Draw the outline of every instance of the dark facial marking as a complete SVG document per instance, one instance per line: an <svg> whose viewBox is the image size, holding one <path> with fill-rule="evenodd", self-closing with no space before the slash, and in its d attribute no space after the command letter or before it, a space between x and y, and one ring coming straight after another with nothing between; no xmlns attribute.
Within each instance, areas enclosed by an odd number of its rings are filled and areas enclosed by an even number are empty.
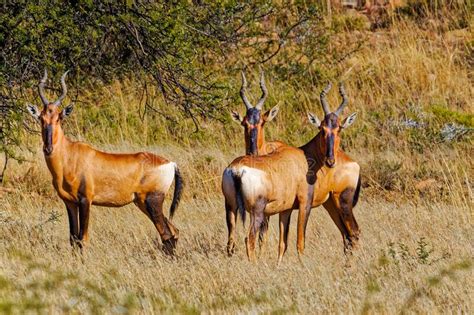
<svg viewBox="0 0 474 315"><path fill-rule="evenodd" d="M259 109L255 108L249 108L246 115L248 123L252 125L255 125L259 123L260 119L261 112Z"/></svg>
<svg viewBox="0 0 474 315"><path fill-rule="evenodd" d="M326 157L329 159L334 159L334 145L335 135L332 133L330 133L327 137L326 141L327 141L326 147L327 147Z"/></svg>
<svg viewBox="0 0 474 315"><path fill-rule="evenodd" d="M333 113L331 113L325 116L325 121L326 125L329 129L333 129L338 128L338 117Z"/></svg>
<svg viewBox="0 0 474 315"><path fill-rule="evenodd" d="M334 165L334 154L335 136L336 138L335 132L338 127L339 129L338 117L333 112L325 116L323 124L325 128L323 128L325 137L326 145L326 162L328 166L333 167Z"/></svg>
<svg viewBox="0 0 474 315"><path fill-rule="evenodd" d="M248 154L257 154L257 146L258 130L257 128L253 128L250 132L249 150Z"/></svg>
<svg viewBox="0 0 474 315"><path fill-rule="evenodd" d="M50 155L52 153L53 149L52 141L53 131L53 126L50 124L48 124L43 130L43 138L44 144L43 148L44 152L46 155Z"/></svg>
<svg viewBox="0 0 474 315"><path fill-rule="evenodd" d="M258 134L258 130L257 125L259 124L261 116L261 112L259 109L255 108L251 108L247 110L246 116L246 120L248 125L247 128L250 128L249 146L247 154L258 154L257 149Z"/></svg>

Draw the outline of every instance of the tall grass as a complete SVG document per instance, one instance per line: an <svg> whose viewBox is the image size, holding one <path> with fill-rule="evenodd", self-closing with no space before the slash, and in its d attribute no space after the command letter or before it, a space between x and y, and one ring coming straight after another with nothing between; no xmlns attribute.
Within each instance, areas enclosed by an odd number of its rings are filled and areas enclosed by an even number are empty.
<svg viewBox="0 0 474 315"><path fill-rule="evenodd" d="M453 122L473 128L473 92L468 30L441 32L425 29L413 22L400 20L390 28L373 33L358 30L336 36L331 49L340 50L363 38L361 47L341 62L327 66L327 76L334 81L344 80L350 101L346 114L358 111L357 123L343 133L343 148L362 166L363 186L361 201L354 211L362 231L361 247L347 262L342 253L342 243L336 227L322 209L314 209L308 228L305 267L298 263L295 248L291 245L281 268L276 268L277 229L276 220L272 219L269 242L256 265L247 263L243 245L244 229L238 225L238 251L236 257L227 258L224 249L226 238L223 202L220 192L221 170L235 157L244 153L243 130L228 117L224 123L203 119L197 133L194 123L165 104L156 92L147 100L142 97L139 82L128 80L77 92L80 97L72 117L63 123L68 137L88 142L101 149L118 152L141 150L154 151L178 163L186 180L185 197L174 222L181 231L177 259L169 259L160 252L157 233L144 215L133 206L117 209L91 209L91 243L82 256L69 249L66 211L50 183L50 176L41 155L39 133L25 133L21 139L33 152L24 152L25 162L11 164L6 174L4 190L0 190L0 313L118 312L177 313L226 312L323 313L472 312L472 224L473 194L472 133L448 143L441 138L440 131L445 124ZM307 82L280 81L275 74L267 73L268 98L266 110L280 102L280 115L265 127L267 139L280 139L298 147L308 141L318 132L306 122L307 110L322 115L317 96L325 83L322 79L309 89ZM237 96L240 85L238 74L222 72L234 86L234 101L227 108L243 112L243 106ZM248 78L255 95L259 95L255 70ZM336 91L331 91L329 101L334 108L340 101ZM32 120L28 122L33 130L39 130Z"/></svg>

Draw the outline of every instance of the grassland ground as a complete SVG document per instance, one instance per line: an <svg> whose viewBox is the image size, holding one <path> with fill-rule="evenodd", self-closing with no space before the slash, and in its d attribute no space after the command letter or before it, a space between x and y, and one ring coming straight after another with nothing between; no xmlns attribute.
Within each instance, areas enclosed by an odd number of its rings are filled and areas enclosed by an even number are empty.
<svg viewBox="0 0 474 315"><path fill-rule="evenodd" d="M474 123L472 71L472 18L468 27L451 31L402 20L385 29L374 32L350 27L352 17L344 17L346 27L336 32L330 44L331 50L344 57L340 61L317 64L301 82L288 80L272 70L265 72L269 96L264 106L265 111L280 103L279 115L265 127L267 140L280 139L292 145L303 145L318 132L306 122L307 111L322 114L318 100L320 90L327 81L344 81L350 101L345 115L358 111L357 122L342 133L342 147L361 167L363 187L359 203L354 211L361 230L360 247L349 260L344 256L341 235L323 208L314 209L308 226L304 265L298 262L293 218L289 249L281 265L277 267L277 217L271 218L268 242L255 265L247 261L244 248L245 229L238 224L238 248L234 257L227 257L225 249L227 238L223 198L220 192L220 179L224 167L243 152L242 129L224 112L222 122L202 117L197 131L193 120L163 101L162 96L150 87L150 99L143 99L143 86L132 78L101 84L92 80L90 87L70 85L69 97L76 94L74 112L63 124L67 137L87 142L100 149L115 152L151 150L178 163L185 181L184 197L173 222L181 230L176 259L171 259L161 252L158 234L148 219L133 205L117 209L93 207L91 211L90 243L82 255L70 250L66 210L53 188L42 154L28 151L41 151L39 128L32 120L25 119L19 140L24 151L17 153L25 162L10 161L0 190L0 313L233 313L242 312L261 313L474 313L473 265L474 261L474 198L472 180L474 176L472 134ZM235 62L242 60L237 56L229 56L228 64L219 64L220 74L234 92L224 108L244 112L238 96L240 81ZM252 102L260 94L256 69L248 69L249 97ZM456 126L463 130L448 141L442 137L446 126ZM334 107L341 101L334 88L327 98ZM32 90L24 99L37 104L37 94ZM169 207L169 195L164 208Z"/></svg>
<svg viewBox="0 0 474 315"><path fill-rule="evenodd" d="M268 242L259 256L257 264L248 263L245 253L244 239L247 229L238 224L238 250L234 257L226 257L225 246L227 237L222 196L213 188L199 194L197 182L188 182L194 189L188 190L174 220L181 232L176 259L171 259L161 252L158 234L148 219L132 205L117 209L93 207L91 214L91 242L82 255L73 252L69 245L67 216L63 205L52 189L48 172L42 157L38 154L32 157L33 162L12 165L9 170L11 180L23 182L14 189L3 193L0 211L0 313L22 313L27 310L49 313L68 312L209 313L257 312L342 313L394 313L409 311L426 313L471 312L473 308L473 259L472 208L469 203L432 202L428 200L414 202L404 199L392 203L370 192L363 192L355 214L361 228L361 246L348 260L343 254L341 236L325 210L320 207L313 210L308 227L304 266L297 259L294 225L290 235L290 247L281 266L276 265L277 243L277 217L272 217ZM153 151L174 156L187 158L174 149L165 147ZM220 181L217 177L208 179L199 178L204 191L212 181ZM191 164L182 163L184 174L191 178ZM220 165L229 157L222 155Z"/></svg>

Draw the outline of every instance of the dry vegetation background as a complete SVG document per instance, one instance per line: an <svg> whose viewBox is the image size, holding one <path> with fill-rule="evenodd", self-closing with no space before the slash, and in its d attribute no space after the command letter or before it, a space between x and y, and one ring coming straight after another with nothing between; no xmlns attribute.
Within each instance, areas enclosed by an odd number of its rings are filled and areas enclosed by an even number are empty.
<svg viewBox="0 0 474 315"><path fill-rule="evenodd" d="M247 262L244 249L244 228L238 224L238 253L230 259L225 254L226 231L223 201L219 188L221 172L232 159L244 152L242 129L234 123L207 122L193 134L194 123L176 114L173 121L158 113L141 116L144 105L134 81L116 82L107 86L78 91L83 97L64 127L68 137L89 142L98 148L116 152L150 150L177 162L186 181L185 197L173 220L181 232L176 259L170 259L161 252L157 233L145 216L132 205L117 209L92 207L91 216L91 243L82 255L72 252L68 240L68 223L65 209L53 189L40 147L40 136L34 132L25 133L22 139L34 151L22 153L27 157L23 163L11 162L0 195L0 313L22 313L27 311L43 313L222 313L248 312L283 313L472 313L474 308L473 261L473 151L471 130L474 126L472 100L474 96L472 76L473 54L472 24L461 30L443 31L441 25L422 26L409 21L399 21L389 28L372 32L357 24L360 20L344 15L333 18L340 32L331 45L336 51L362 41L361 47L336 66L350 98L347 114L355 110L359 114L356 123L343 134L343 147L361 166L364 186L355 214L361 228L361 247L350 259L344 258L340 234L323 208L314 209L308 226L305 265L299 263L296 257L294 231L290 234L291 246L281 266L277 268L277 218L271 218L270 238L256 265ZM270 94L266 109L281 101L280 112L276 120L267 125L267 139L281 139L293 145L305 144L316 132L304 118L308 110L321 114L317 98L324 81L312 91L296 89L267 75ZM164 113L171 111L157 96L155 107ZM239 83L237 75L229 79L237 95ZM256 70L248 75L256 93ZM339 102L335 91L328 97L333 105ZM243 104L237 102L231 107L243 112ZM455 139L448 142L450 125Z"/></svg>

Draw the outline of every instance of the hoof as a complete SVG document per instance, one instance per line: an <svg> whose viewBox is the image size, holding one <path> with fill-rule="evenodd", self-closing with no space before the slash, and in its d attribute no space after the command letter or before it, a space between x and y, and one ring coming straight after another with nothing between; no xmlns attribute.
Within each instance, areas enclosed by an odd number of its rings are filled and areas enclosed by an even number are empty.
<svg viewBox="0 0 474 315"><path fill-rule="evenodd" d="M170 239L163 241L163 245L162 247L163 251L166 255L173 256L174 256L176 250L177 238L170 238Z"/></svg>
<svg viewBox="0 0 474 315"><path fill-rule="evenodd" d="M232 257L235 252L235 245L234 243L232 244L228 244L227 247L227 251L228 257Z"/></svg>

